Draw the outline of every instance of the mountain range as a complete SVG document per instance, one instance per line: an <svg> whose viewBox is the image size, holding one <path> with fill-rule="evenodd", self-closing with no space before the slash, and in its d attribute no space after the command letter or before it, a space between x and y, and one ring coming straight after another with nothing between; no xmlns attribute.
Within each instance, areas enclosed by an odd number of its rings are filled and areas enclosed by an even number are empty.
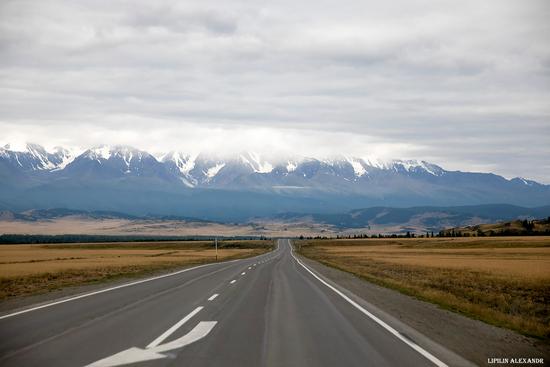
<svg viewBox="0 0 550 367"><path fill-rule="evenodd" d="M76 154L74 150L57 147L50 151L37 144L27 144L25 149L16 150L7 145L0 148L0 209L18 212L31 209L62 208L81 210L124 212L133 215L180 215L213 220L236 221L261 216L270 216L288 212L330 214L368 207L450 206L501 203L531 207L550 205L550 186L521 178L507 179L496 174L450 171L430 162L411 160L396 160L386 161L343 156L326 159L298 156L270 159L251 152L243 152L227 156L209 153L191 154L175 151L159 156L128 146L98 146Z"/></svg>

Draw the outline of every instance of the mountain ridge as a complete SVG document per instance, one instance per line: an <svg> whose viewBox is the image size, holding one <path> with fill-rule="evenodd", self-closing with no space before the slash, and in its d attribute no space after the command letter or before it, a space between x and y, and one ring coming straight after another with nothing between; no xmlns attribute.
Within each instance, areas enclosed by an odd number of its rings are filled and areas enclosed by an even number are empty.
<svg viewBox="0 0 550 367"><path fill-rule="evenodd" d="M297 156L280 157L277 161L252 152L240 152L230 156L207 153L191 154L180 151L172 151L157 158L146 151L123 145L113 146L104 145L91 148L77 154L67 149L57 148L51 153L37 144L28 144L25 151L15 151L6 146L0 148L0 208L15 211L56 207L69 207L81 210L123 211L133 215L153 214L190 216L216 220L237 219L295 211L306 212L335 213L363 207L386 206L392 207L477 205L497 202L530 207L550 204L550 186L522 178L509 179L490 173L448 171L436 164L417 160L397 160L385 161L344 156L337 156L325 159Z"/></svg>
<svg viewBox="0 0 550 367"><path fill-rule="evenodd" d="M423 231L438 231L444 228L502 222L511 220L526 219L530 220L550 217L550 205L532 208L523 207L505 204L490 204L486 205L454 206L450 207L423 206L405 208L377 207L355 209L348 212L335 214L303 213L286 213L274 216L273 219L279 219L289 221L305 220L309 219L317 223L329 224L342 229L357 229L374 227L395 226L403 227L402 231L409 229L421 227Z"/></svg>

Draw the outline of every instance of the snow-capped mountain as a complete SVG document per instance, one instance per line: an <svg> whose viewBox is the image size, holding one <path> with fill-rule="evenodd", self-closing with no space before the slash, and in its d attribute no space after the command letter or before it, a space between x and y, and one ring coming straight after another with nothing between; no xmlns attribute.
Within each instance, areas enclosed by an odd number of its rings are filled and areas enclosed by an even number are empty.
<svg viewBox="0 0 550 367"><path fill-rule="evenodd" d="M527 206L550 205L550 186L521 178L509 180L494 174L450 171L429 162L413 160L399 160L383 161L378 159L340 156L326 158L298 157L270 158L251 152L242 152L229 156L221 156L210 153L191 154L184 151L173 151L156 158L148 152L127 146L100 146L89 149L76 156L70 150L59 148L49 151L36 144L28 144L24 149L16 150L6 146L0 148L0 209L59 207L88 210L104 210L125 211L132 214L174 214L217 219L247 214L252 216L287 211L325 212L374 206L465 205L504 203Z"/></svg>
<svg viewBox="0 0 550 367"><path fill-rule="evenodd" d="M171 174L178 177L184 185L191 188L196 186L198 182L189 172L195 168L195 162L197 155L186 154L182 152L172 151L165 155L160 159Z"/></svg>
<svg viewBox="0 0 550 367"><path fill-rule="evenodd" d="M427 174L438 176L445 174L445 170L438 166L424 161L408 160L378 161L366 160L355 157L340 157L320 159L303 157L295 157L284 160L269 160L254 152L244 152L228 157L218 156L210 154L194 154L172 151L157 160L153 155L129 146L111 146L103 145L91 148L76 156L73 151L57 146L52 152L39 145L29 143L23 151L11 150L9 145L0 148L0 159L4 162L27 172L38 171L47 171L76 170L95 171L99 174L106 173L117 175L134 175L139 176L163 173L164 169L172 176L178 177L185 186L192 187L230 185L233 180L241 179L243 175L263 175L272 179L311 178L321 175L341 177L348 181L354 181L374 175L383 171L401 174ZM533 185L534 181L516 178L527 185ZM274 182L279 185L285 182Z"/></svg>
<svg viewBox="0 0 550 367"><path fill-rule="evenodd" d="M58 174L70 177L79 176L93 179L100 178L104 179L126 177L158 178L164 180L175 180L175 177L168 171L163 163L158 161L154 156L144 151L128 146L111 146L101 145L87 150L77 157L62 170Z"/></svg>
<svg viewBox="0 0 550 367"><path fill-rule="evenodd" d="M441 176L446 172L439 166L422 161L404 161L398 160L386 162L366 160L354 157L339 157L327 159L321 159L301 157L294 157L290 159L279 159L269 160L256 153L250 152L241 153L230 157L221 157L210 154L191 155L178 152L171 152L163 157L162 161L173 174L177 175L184 184L189 187L235 188L252 187L259 189L270 189L274 186L278 187L302 185L308 187L323 185L324 183L313 183L317 179L326 179L332 181L342 179L345 183L356 182L374 177L382 172L405 175L425 175Z"/></svg>
<svg viewBox="0 0 550 367"><path fill-rule="evenodd" d="M10 145L8 144L3 147L0 147L0 158L3 163L24 171L53 171L65 168L75 157L74 151L69 150L61 147L55 147L52 151L48 151L43 147L37 144L28 143L22 150L10 149Z"/></svg>

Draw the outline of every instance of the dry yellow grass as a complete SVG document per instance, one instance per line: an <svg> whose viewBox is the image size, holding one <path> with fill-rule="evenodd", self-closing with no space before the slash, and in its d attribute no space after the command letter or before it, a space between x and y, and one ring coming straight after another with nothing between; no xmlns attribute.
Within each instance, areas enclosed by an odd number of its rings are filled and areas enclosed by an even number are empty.
<svg viewBox="0 0 550 367"><path fill-rule="evenodd" d="M355 246L320 246L318 250L338 256L361 257L367 256L371 259L394 264L414 265L437 268L463 269L473 271L485 271L499 275L515 275L523 278L544 279L550 279L550 247L538 248L478 248L456 249L445 248L439 249L419 249L403 248L399 245L367 246L359 248Z"/></svg>
<svg viewBox="0 0 550 367"><path fill-rule="evenodd" d="M548 300L550 296L550 237L496 238L485 239L473 238L450 239L446 238L414 239L324 240L298 242L302 254L331 266L356 274L366 279L441 305L449 309L498 325L507 327L529 335L550 339L550 308Z"/></svg>
<svg viewBox="0 0 550 367"><path fill-rule="evenodd" d="M66 244L56 245L0 245L0 299L42 292L63 287L105 280L123 276L134 276L158 270L210 262L215 262L216 254L211 242L135 243ZM267 251L272 247L272 241L223 241L218 252L218 261L254 256Z"/></svg>
<svg viewBox="0 0 550 367"><path fill-rule="evenodd" d="M9 220L0 220L0 233L19 234L53 235L70 234L125 235L172 236L209 236L214 233L220 236L249 236L288 237L304 235L314 236L320 233L330 234L335 232L331 226L307 220L289 223L285 221L263 220L254 223L244 224L192 222L177 220L154 219L148 220L140 219L136 220L118 219L95 219L76 216L70 216L48 220L29 221Z"/></svg>

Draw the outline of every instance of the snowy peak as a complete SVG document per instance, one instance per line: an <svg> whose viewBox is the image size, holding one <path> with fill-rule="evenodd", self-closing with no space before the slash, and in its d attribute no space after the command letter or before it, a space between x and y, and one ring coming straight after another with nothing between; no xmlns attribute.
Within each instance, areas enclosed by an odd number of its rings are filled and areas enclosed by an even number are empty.
<svg viewBox="0 0 550 367"><path fill-rule="evenodd" d="M172 151L165 155L161 160L164 163L171 163L175 165L180 173L186 175L194 168L196 159L198 155L196 154L187 154L182 152L176 151Z"/></svg>
<svg viewBox="0 0 550 367"><path fill-rule="evenodd" d="M6 144L4 147L0 148L0 156L14 166L26 171L55 171L63 168L74 159L75 155L71 152L60 147L54 148L53 152L48 152L42 145L31 143L27 143L24 148L19 150L11 149L10 144Z"/></svg>
<svg viewBox="0 0 550 367"><path fill-rule="evenodd" d="M176 151L172 151L162 157L161 161L167 168L171 173L178 177L183 184L188 187L195 187L197 184L197 180L191 176L189 172L194 169L197 156L196 154L186 154L182 152Z"/></svg>
<svg viewBox="0 0 550 367"><path fill-rule="evenodd" d="M109 146L103 145L101 146L94 147L84 152L83 155L84 157L95 160L106 160L110 159L111 155L111 149Z"/></svg>
<svg viewBox="0 0 550 367"><path fill-rule="evenodd" d="M140 169L144 161L153 161L159 163L153 156L148 153L129 146L111 146L104 145L92 148L83 153L79 158L92 160L97 162L98 164L102 164L106 162L111 162L114 164L118 164L125 168L124 172L129 173Z"/></svg>
<svg viewBox="0 0 550 367"><path fill-rule="evenodd" d="M208 179L212 179L213 178L219 173L221 169L225 167L226 164L224 163L217 163L217 164L209 168L205 171L203 171L203 172Z"/></svg>
<svg viewBox="0 0 550 367"><path fill-rule="evenodd" d="M188 171L188 175L194 179L198 184L207 184L213 181L216 177L226 166L230 160L225 159L212 154L201 153L196 157L194 161L193 168Z"/></svg>
<svg viewBox="0 0 550 367"><path fill-rule="evenodd" d="M296 170L298 166L299 162L298 162L294 160L288 160L286 163L285 168L288 174Z"/></svg>
<svg viewBox="0 0 550 367"><path fill-rule="evenodd" d="M83 153L83 157L84 156L90 159L98 160L121 159L128 163L134 159L141 160L145 158L153 157L149 153L137 149L130 146L118 145L120 146L112 146L102 145L90 149Z"/></svg>
<svg viewBox="0 0 550 367"><path fill-rule="evenodd" d="M175 180L174 176L169 173L165 166L150 154L144 151L128 146L121 145L113 146L102 145L87 150L65 168L72 173L78 173L84 177L119 177L123 176L136 177L153 177L160 178L164 180Z"/></svg>
<svg viewBox="0 0 550 367"><path fill-rule="evenodd" d="M54 171L61 170L63 169L76 158L77 155L74 150L69 150L59 146L54 148L54 152L53 150L51 160L55 165Z"/></svg>
<svg viewBox="0 0 550 367"><path fill-rule="evenodd" d="M446 172L442 168L434 164L429 163L425 161L411 160L394 160L385 168L390 169L397 171L402 171L410 173L427 173L434 176L441 176Z"/></svg>
<svg viewBox="0 0 550 367"><path fill-rule="evenodd" d="M240 155L240 158L243 163L251 167L255 173L269 173L273 171L274 167L271 163L262 158L259 154L252 152L247 152Z"/></svg>
<svg viewBox="0 0 550 367"><path fill-rule="evenodd" d="M352 166L356 177L360 177L368 173L367 167L368 167L365 162L361 159L356 158L352 157L345 157L346 161Z"/></svg>

